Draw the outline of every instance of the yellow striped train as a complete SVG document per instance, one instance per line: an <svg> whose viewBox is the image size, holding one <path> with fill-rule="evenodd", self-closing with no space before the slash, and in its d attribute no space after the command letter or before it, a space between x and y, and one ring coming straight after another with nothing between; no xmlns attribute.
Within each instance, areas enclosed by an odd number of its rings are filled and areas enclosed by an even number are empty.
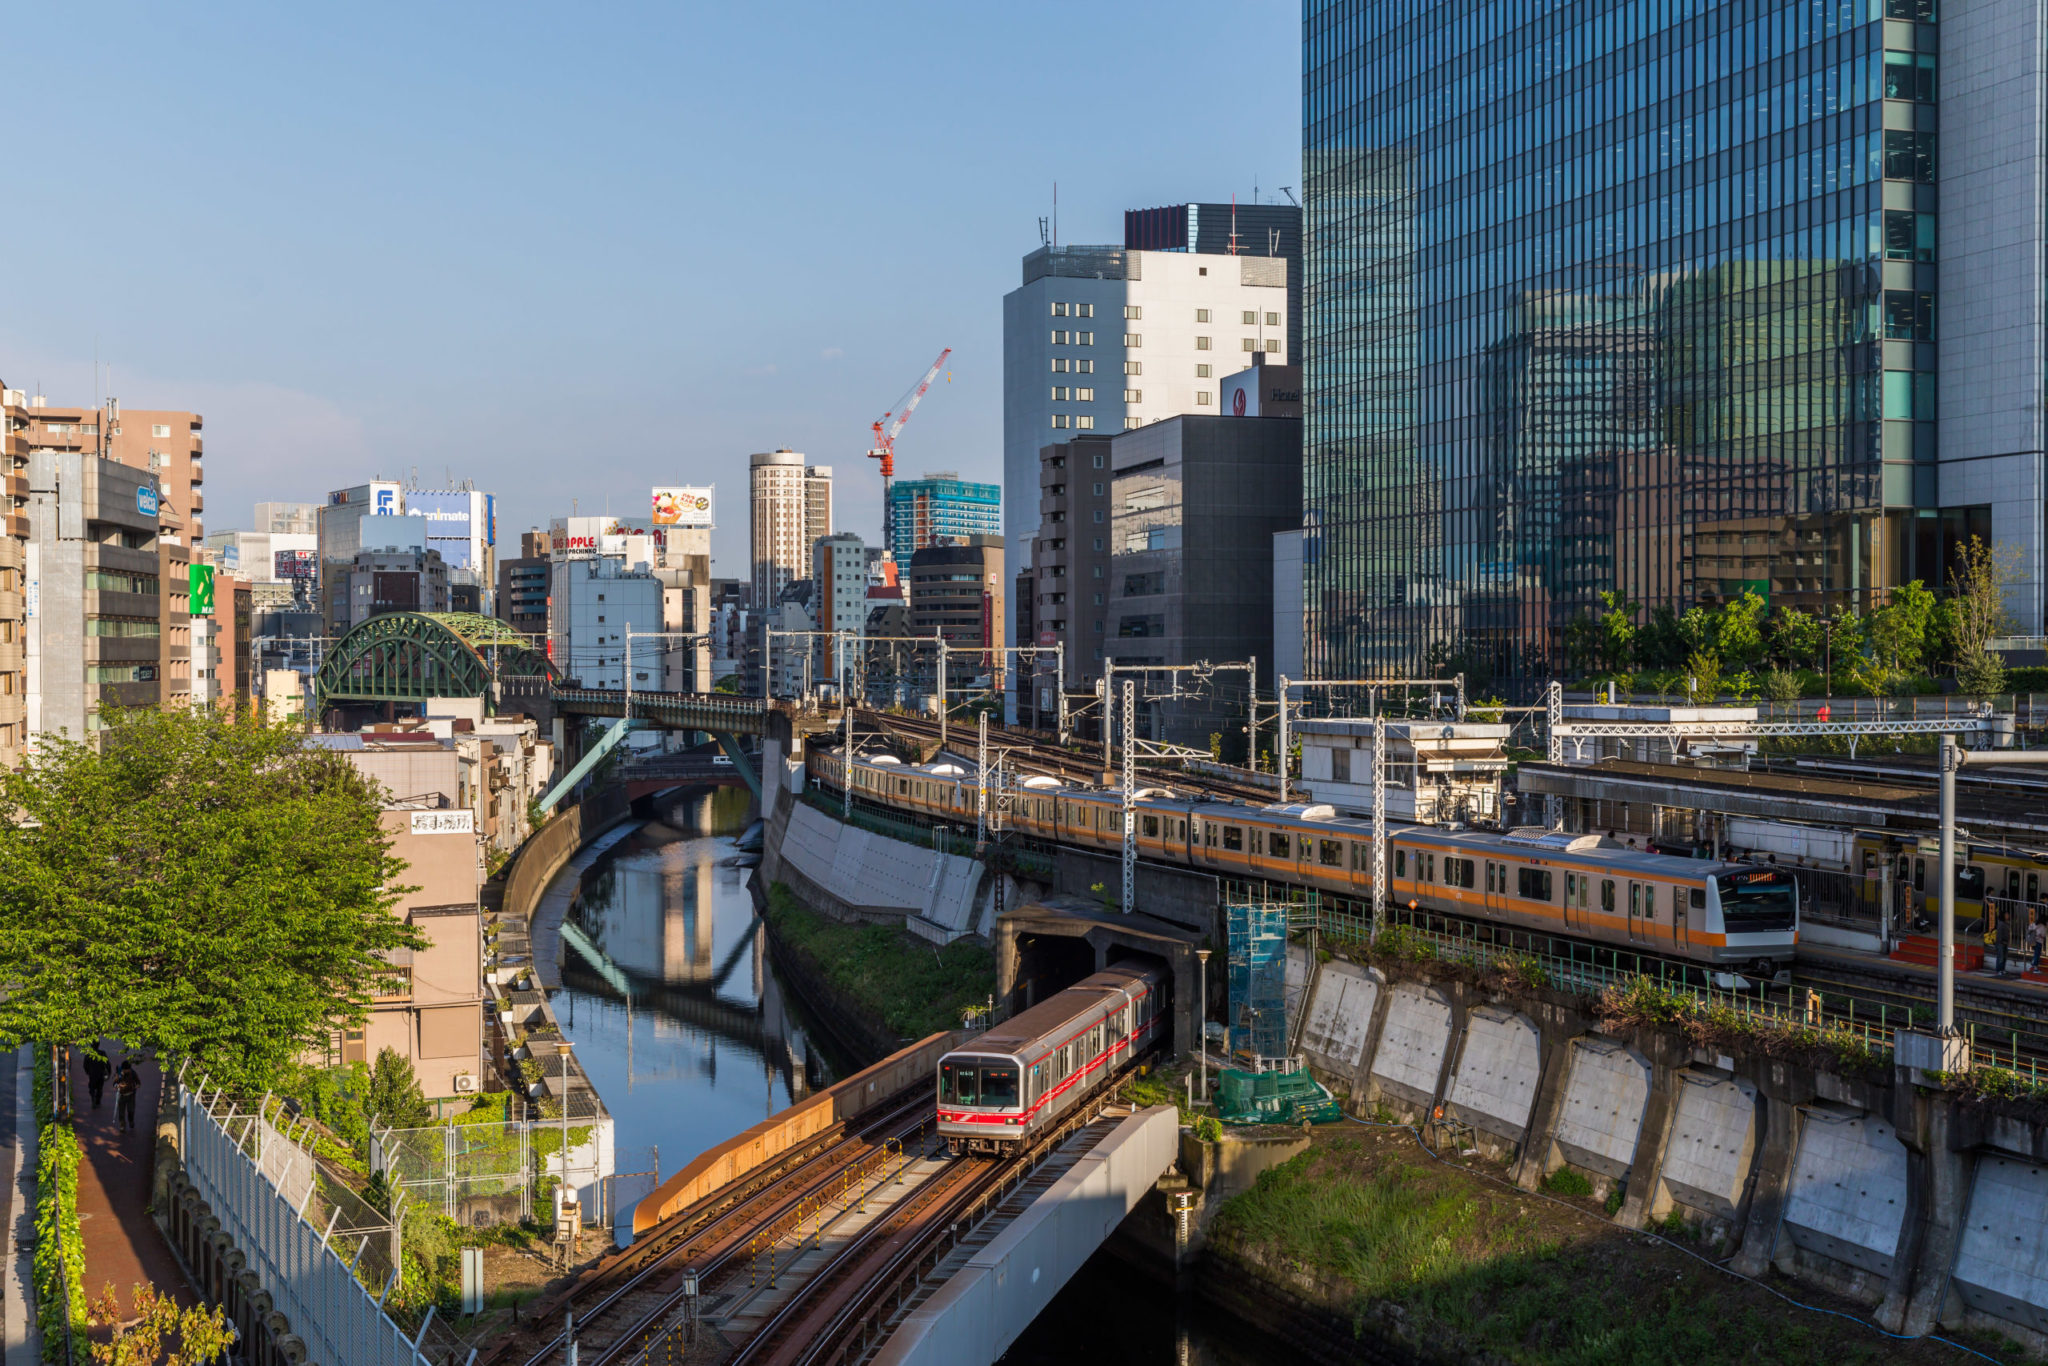
<svg viewBox="0 0 2048 1366"><path fill-rule="evenodd" d="M1797 940L1799 895L1795 874L1774 865L1703 860L1628 848L1604 837L1525 829L1502 832L1389 824L1387 855L1391 901L1404 907L1693 963L1720 971L1747 970L1768 975L1790 965ZM1141 857L1227 875L1314 888L1363 901L1371 897L1372 823L1323 805L1254 806L1187 796L1147 787L1136 798L1136 844ZM1051 842L1105 851L1122 848L1122 810L1117 791L1068 785L1050 776L1031 776L1011 793L1008 829ZM909 766L890 756L855 756L854 794L880 806L972 825L978 790L971 769L949 761ZM813 751L806 764L811 779L840 791L843 757L834 751Z"/></svg>

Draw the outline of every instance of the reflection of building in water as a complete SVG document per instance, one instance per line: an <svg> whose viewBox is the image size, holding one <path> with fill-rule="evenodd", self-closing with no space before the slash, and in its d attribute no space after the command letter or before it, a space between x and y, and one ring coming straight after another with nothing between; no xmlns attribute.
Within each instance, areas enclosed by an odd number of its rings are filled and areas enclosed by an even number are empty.
<svg viewBox="0 0 2048 1366"><path fill-rule="evenodd" d="M713 863L706 857L683 862L671 859L662 871L663 892L660 903L661 943L661 976L670 983L707 981L715 971L714 938Z"/></svg>

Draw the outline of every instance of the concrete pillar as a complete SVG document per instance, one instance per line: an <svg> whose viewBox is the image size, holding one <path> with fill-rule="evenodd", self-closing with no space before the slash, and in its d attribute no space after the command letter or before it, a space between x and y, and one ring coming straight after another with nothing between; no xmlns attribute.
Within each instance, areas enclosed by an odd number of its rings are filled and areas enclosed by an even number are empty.
<svg viewBox="0 0 2048 1366"><path fill-rule="evenodd" d="M1470 988L1463 982L1445 984L1443 990L1450 1006L1450 1034L1446 1045L1432 1102L1433 1106L1442 1104L1461 1060L1466 1038Z"/></svg>
<svg viewBox="0 0 2048 1366"><path fill-rule="evenodd" d="M1562 1007L1540 1005L1534 1013L1541 1032L1541 1074L1513 1178L1521 1188L1534 1191L1551 1169L1552 1138L1567 1089L1577 1022Z"/></svg>
<svg viewBox="0 0 2048 1366"><path fill-rule="evenodd" d="M1627 1176L1625 1198L1616 1220L1625 1227L1642 1228L1652 1215L1675 1108L1677 1084L1672 1067L1653 1060L1650 1090L1638 1139L1638 1146Z"/></svg>
<svg viewBox="0 0 2048 1366"><path fill-rule="evenodd" d="M1370 1096L1370 1079L1373 1063L1380 1044L1383 1029L1388 1016L1393 993L1393 982L1377 969L1370 969L1377 979L1378 988L1374 995L1372 1018L1367 1027L1358 1062L1352 1074L1352 1094L1354 1098L1354 1112L1364 1107Z"/></svg>
<svg viewBox="0 0 2048 1366"><path fill-rule="evenodd" d="M1774 1254L1784 1208L1787 1187L1796 1157L1800 1122L1798 1107L1767 1092L1760 1109L1765 1127L1764 1144L1752 1176L1752 1192L1746 1217L1741 1224L1741 1242L1731 1265L1738 1273L1749 1276L1762 1275Z"/></svg>
<svg viewBox="0 0 2048 1366"><path fill-rule="evenodd" d="M1006 1016L1018 1013L1023 1008L1015 998L1019 963L1015 924L999 922L994 939L996 954L996 997Z"/></svg>
<svg viewBox="0 0 2048 1366"><path fill-rule="evenodd" d="M1945 1097L1927 1096L1920 1104L1924 1115L1922 1161L1917 1173L1909 1157L1909 1176L1916 1176L1908 1198L1921 1204L1915 1226L1919 1246L1910 1278L1901 1266L1893 1277L1894 1289L1879 1310L1890 1307L1901 1286L1910 1282L1898 1332L1915 1337L1931 1332L1939 1322L1950 1286L1950 1275L1960 1241L1975 1164L1975 1153L1952 1151L1950 1131L1955 1119L1953 1103Z"/></svg>

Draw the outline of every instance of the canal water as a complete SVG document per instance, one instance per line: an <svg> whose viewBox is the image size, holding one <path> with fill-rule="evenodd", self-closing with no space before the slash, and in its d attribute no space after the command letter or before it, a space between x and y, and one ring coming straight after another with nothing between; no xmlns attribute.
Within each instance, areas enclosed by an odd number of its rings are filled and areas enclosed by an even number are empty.
<svg viewBox="0 0 2048 1366"><path fill-rule="evenodd" d="M554 998L555 1012L613 1118L619 1172L655 1169L666 1177L701 1152L852 1070L775 978L747 884L753 874L736 843L750 821L748 793L739 787L690 792L620 843L587 876L567 921L580 935L564 935L562 989ZM1286 1358L1259 1354L1256 1339L1193 1303L1178 1305L1114 1258L1098 1254L1003 1359L1006 1366L1105 1361L1212 1366L1263 1366ZM621 1180L621 1205L651 1183Z"/></svg>

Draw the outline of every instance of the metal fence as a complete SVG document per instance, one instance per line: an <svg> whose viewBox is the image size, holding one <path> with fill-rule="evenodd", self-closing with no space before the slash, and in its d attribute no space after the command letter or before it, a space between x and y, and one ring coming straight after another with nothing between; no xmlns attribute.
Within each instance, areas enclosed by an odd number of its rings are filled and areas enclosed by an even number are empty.
<svg viewBox="0 0 2048 1366"><path fill-rule="evenodd" d="M553 1184L563 1176L563 1128L569 1131L567 1178L571 1188L588 1193L580 1205L585 1226L606 1226L619 1205L606 1117L590 1092L571 1091L566 1127L552 1097L544 1106L512 1098L507 1116L489 1121L382 1130L372 1137L371 1165L407 1197L409 1207L425 1207L465 1226L480 1227L534 1218L553 1224Z"/></svg>
<svg viewBox="0 0 2048 1366"><path fill-rule="evenodd" d="M420 1350L428 1325L410 1335L384 1311L385 1301L398 1279L390 1258L391 1224L351 1191L322 1173L311 1152L265 1119L267 1104L248 1112L217 1091L208 1101L203 1082L179 1090L181 1145L186 1176L307 1347L307 1359L325 1366L431 1366ZM366 1287L365 1278L382 1284L381 1294Z"/></svg>

